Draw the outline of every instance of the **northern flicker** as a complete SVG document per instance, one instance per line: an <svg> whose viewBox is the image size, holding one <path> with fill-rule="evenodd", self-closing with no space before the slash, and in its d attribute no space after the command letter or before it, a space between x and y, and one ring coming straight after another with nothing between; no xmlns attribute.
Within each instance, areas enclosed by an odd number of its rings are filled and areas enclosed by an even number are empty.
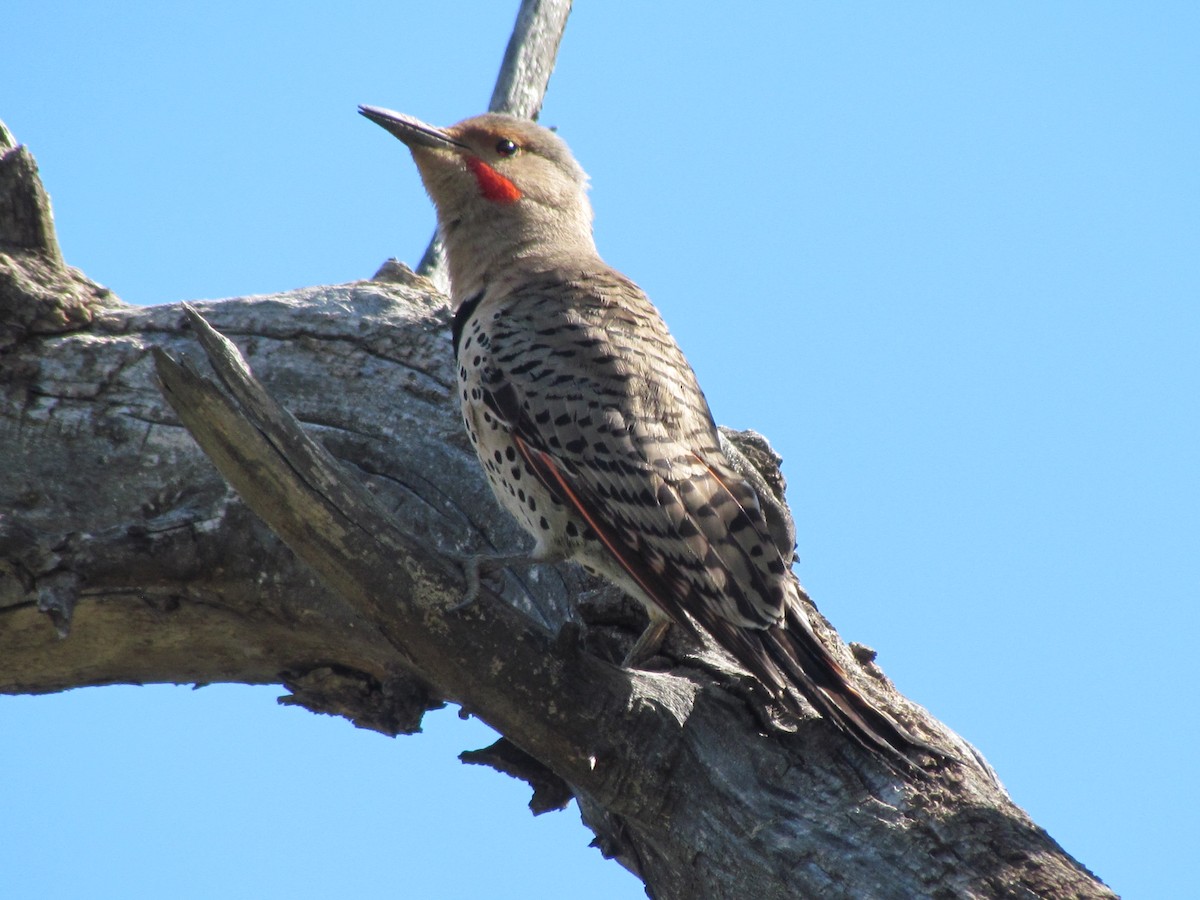
<svg viewBox="0 0 1200 900"><path fill-rule="evenodd" d="M525 561L548 563L571 559L622 588L645 606L651 621L625 662L632 667L653 654L670 624L695 636L702 629L795 715L805 716L794 690L862 746L894 761L913 763L930 750L860 694L812 630L790 564L770 537L758 497L721 451L717 429L695 375L655 307L636 284L601 261L594 244L586 175L559 136L527 120L487 113L442 130L390 110L364 106L359 111L407 144L435 207L447 257L454 313L452 330L463 420L497 498L537 542Z"/></svg>

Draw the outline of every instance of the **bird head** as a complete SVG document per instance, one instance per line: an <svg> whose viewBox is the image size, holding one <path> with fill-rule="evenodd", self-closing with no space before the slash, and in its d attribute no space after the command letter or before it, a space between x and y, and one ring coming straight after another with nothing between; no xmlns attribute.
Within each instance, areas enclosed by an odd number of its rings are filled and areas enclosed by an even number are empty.
<svg viewBox="0 0 1200 900"><path fill-rule="evenodd" d="M426 189L435 205L451 264L451 280L465 257L495 257L499 252L517 256L539 253L594 251L591 228L592 212L586 195L588 178L571 154L565 142L553 132L526 120L494 112L470 118L446 129L432 126L410 116L377 107L360 106L360 113L385 129L409 147Z"/></svg>

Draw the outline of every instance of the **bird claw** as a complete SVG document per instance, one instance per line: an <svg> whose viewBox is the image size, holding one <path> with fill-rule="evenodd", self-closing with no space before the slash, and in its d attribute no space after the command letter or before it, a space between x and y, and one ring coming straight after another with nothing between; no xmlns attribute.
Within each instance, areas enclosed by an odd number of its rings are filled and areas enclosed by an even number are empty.
<svg viewBox="0 0 1200 900"><path fill-rule="evenodd" d="M479 554L462 554L452 551L442 551L448 556L458 561L462 568L467 585L467 590L460 602L448 608L448 612L456 612L468 608L478 600L483 588L483 577L515 565L531 565L557 561L557 559L546 559L525 554L498 556L490 556Z"/></svg>
<svg viewBox="0 0 1200 900"><path fill-rule="evenodd" d="M457 612L468 608L478 600L482 587L482 576L484 568L494 568L487 563L492 562L491 558L477 554L461 554L451 551L445 551L447 556L454 558L460 565L467 585L467 589L460 601L448 608L447 612Z"/></svg>
<svg viewBox="0 0 1200 900"><path fill-rule="evenodd" d="M467 584L467 590L459 602L449 607L448 612L457 612L467 608L475 603L480 593L481 581L478 558L462 561L464 573Z"/></svg>

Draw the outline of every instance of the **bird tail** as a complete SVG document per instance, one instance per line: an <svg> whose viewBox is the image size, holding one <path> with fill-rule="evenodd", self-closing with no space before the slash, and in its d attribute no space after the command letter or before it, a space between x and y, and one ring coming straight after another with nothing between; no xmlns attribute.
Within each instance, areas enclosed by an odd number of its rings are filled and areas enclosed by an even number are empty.
<svg viewBox="0 0 1200 900"><path fill-rule="evenodd" d="M946 759L946 753L915 737L865 697L851 685L845 671L818 639L799 603L787 603L784 621L762 632L763 647L774 668L825 717L867 750L907 769L922 770L928 755L940 760ZM784 689L779 698L794 712L803 713L793 696Z"/></svg>

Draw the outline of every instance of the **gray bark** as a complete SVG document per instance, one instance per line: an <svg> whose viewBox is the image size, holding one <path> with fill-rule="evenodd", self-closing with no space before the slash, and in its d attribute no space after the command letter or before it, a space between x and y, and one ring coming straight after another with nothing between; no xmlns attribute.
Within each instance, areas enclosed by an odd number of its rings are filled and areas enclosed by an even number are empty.
<svg viewBox="0 0 1200 900"><path fill-rule="evenodd" d="M820 618L821 634L867 694L918 734L950 751L959 760L920 778L905 778L880 765L816 716L791 727L768 716L750 679L710 650L669 641L670 669L635 673L615 665L639 629L637 610L567 567L510 573L470 608L454 610L464 588L457 554L518 547L524 540L496 507L460 430L454 399L446 301L428 281L393 263L368 281L203 304L132 308L63 263L32 156L6 141L0 168L0 692L37 693L111 683L283 683L296 703L390 734L415 731L424 711L451 700L495 727L505 739L469 756L530 781L535 811L560 808L575 796L601 850L637 874L657 898L908 897L1109 897L1113 894L1014 805L989 768L960 738L895 692L863 647L853 653Z"/></svg>

